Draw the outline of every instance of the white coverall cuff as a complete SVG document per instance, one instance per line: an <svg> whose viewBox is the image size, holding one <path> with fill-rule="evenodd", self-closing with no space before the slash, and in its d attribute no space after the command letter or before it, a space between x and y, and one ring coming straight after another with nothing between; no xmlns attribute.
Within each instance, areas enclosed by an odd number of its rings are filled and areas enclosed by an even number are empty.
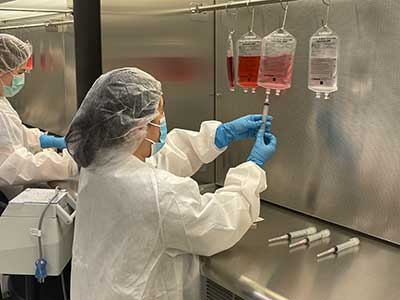
<svg viewBox="0 0 400 300"><path fill-rule="evenodd" d="M254 162L252 161L248 161L243 164L246 164L248 163L254 165L255 166L261 171L265 173L266 173L266 171Z"/></svg>
<svg viewBox="0 0 400 300"><path fill-rule="evenodd" d="M203 132L209 132L209 136L208 147L209 151L205 152L206 154L203 161L205 163L209 163L213 161L229 147L225 147L221 149L216 146L215 143L216 130L222 123L218 121L204 121L206 122L202 122L200 129L200 134Z"/></svg>
<svg viewBox="0 0 400 300"><path fill-rule="evenodd" d="M38 152L42 150L40 143L40 136L43 134L39 129L35 128L27 128L27 141L29 148L33 150L34 152Z"/></svg>

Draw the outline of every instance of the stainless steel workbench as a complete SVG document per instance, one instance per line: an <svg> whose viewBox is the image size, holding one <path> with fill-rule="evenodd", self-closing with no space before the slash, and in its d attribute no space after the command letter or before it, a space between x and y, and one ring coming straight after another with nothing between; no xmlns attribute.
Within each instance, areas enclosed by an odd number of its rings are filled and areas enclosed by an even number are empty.
<svg viewBox="0 0 400 300"><path fill-rule="evenodd" d="M380 241L359 235L352 231L263 202L261 216L266 220L259 223L256 229L251 229L239 243L229 250L209 258L202 258L202 272L203 276L244 299L283 299L273 294L276 293L290 300L375 300L379 299L392 300L400 300L400 248ZM268 245L267 239L293 230L306 228L311 225L316 225L318 229L330 229L332 233L330 238L315 243L310 246L289 251L287 242L276 244ZM349 237L359 236L362 244L357 248L343 252L336 256L332 256L317 260L316 255L331 246L346 241Z"/></svg>

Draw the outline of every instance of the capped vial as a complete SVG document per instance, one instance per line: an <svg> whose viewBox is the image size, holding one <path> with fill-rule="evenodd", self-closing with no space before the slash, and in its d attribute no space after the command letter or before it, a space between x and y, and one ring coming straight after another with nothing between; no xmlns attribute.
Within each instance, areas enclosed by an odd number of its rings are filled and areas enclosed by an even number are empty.
<svg viewBox="0 0 400 300"><path fill-rule="evenodd" d="M338 68L339 46L339 36L331 30L328 26L323 26L310 38L309 62L308 88L316 93L316 98L320 98L323 94L325 99L329 99L329 94L338 90L337 80L338 82Z"/></svg>

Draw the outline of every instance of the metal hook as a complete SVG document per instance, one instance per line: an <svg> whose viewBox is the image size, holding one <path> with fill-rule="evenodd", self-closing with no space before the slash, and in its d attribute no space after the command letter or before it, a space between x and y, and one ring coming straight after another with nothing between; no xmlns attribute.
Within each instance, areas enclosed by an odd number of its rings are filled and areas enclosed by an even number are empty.
<svg viewBox="0 0 400 300"><path fill-rule="evenodd" d="M287 10L289 5L289 1L286 1L286 5L284 8L283 4L283 0L281 0L280 4L283 10L286 11Z"/></svg>
<svg viewBox="0 0 400 300"><path fill-rule="evenodd" d="M327 6L326 14L326 18L324 23L323 21L323 27L327 27L328 26L329 16L330 10L331 0L322 0L322 3Z"/></svg>
<svg viewBox="0 0 400 300"><path fill-rule="evenodd" d="M235 32L234 27L237 21L237 17L238 13L237 9L232 9L232 13L228 10L233 1L227 1L225 7L225 12L227 17L229 30L231 35Z"/></svg>
<svg viewBox="0 0 400 300"><path fill-rule="evenodd" d="M280 1L281 6L285 13L284 14L284 18L282 24L281 29L284 29L286 24L287 15L288 11L289 1L286 1L286 6L283 6L283 0Z"/></svg>

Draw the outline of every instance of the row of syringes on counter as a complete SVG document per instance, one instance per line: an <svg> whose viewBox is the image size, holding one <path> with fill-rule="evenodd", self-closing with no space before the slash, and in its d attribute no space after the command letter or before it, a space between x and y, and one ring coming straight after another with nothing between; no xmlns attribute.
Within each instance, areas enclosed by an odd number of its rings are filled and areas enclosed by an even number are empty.
<svg viewBox="0 0 400 300"><path fill-rule="evenodd" d="M271 90L275 90L275 94L279 96L281 91L289 89L291 85L295 53L297 44L296 38L285 29L288 10L288 2L285 7L281 2L284 13L282 26L262 39L254 31L255 10L253 7L251 19L250 31L240 37L236 44L236 62L237 68L236 83L247 93L250 88L254 94L258 86L266 89L266 97L264 101L263 120L265 121L269 111ZM337 71L339 48L339 37L328 26L330 0L322 0L327 7L326 19L322 27L310 38L308 88L316 93L316 97L320 98L321 94L325 94L325 99L329 99L329 94L338 90L337 82L338 78ZM229 21L230 31L227 45L227 67L230 90L235 91L235 67L233 35L235 31L233 27L236 22L237 10L226 15Z"/></svg>
<svg viewBox="0 0 400 300"><path fill-rule="evenodd" d="M290 243L289 248L297 247L303 245L308 245L313 242L327 238L330 236L331 232L327 229L317 232L316 227L310 227L305 229L300 230L286 233L284 235L272 238L268 240L269 243L273 243L288 240ZM357 246L360 244L360 240L355 237L341 244L336 245L327 250L322 252L317 255L317 259L327 255L336 254L343 251ZM293 241L297 239L297 241Z"/></svg>

